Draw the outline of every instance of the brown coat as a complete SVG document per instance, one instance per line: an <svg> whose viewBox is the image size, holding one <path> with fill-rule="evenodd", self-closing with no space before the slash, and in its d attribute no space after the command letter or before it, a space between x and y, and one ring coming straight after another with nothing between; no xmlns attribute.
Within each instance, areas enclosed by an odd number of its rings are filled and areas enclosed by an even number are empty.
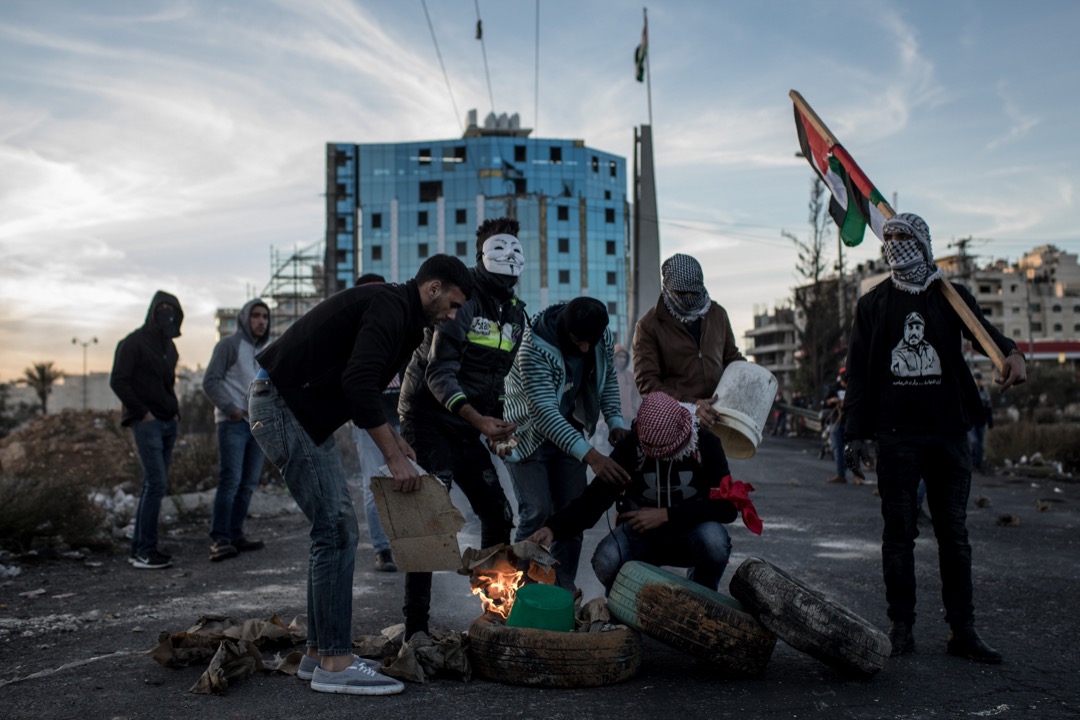
<svg viewBox="0 0 1080 720"><path fill-rule="evenodd" d="M700 349L684 324L672 316L661 300L639 320L635 328L632 353L637 387L643 396L651 392L662 391L682 402L691 402L712 397L725 367L733 362L746 360L736 345L733 331L727 314L723 307L714 301L702 321Z"/></svg>

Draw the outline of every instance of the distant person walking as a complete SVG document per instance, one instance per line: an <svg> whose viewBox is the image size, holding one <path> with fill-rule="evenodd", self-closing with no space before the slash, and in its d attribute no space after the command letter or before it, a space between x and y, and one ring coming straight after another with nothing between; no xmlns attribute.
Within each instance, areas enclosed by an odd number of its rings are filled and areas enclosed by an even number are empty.
<svg viewBox="0 0 1080 720"><path fill-rule="evenodd" d="M248 421L248 396L250 385L259 369L255 354L269 342L270 314L268 306L257 297L247 302L238 313L234 332L216 344L205 372L202 387L214 406L219 458L219 478L212 511L209 560L219 561L236 556L239 552L258 550L264 547L263 541L246 539L243 528L253 493L257 487L264 463L264 454L252 435Z"/></svg>
<svg viewBox="0 0 1080 720"><path fill-rule="evenodd" d="M983 383L981 373L976 371L973 376L978 392L983 411L981 419L975 418L969 435L971 443L972 463L975 471L982 473L985 449L985 440L986 430L993 428L993 408L990 395Z"/></svg>
<svg viewBox="0 0 1080 720"><path fill-rule="evenodd" d="M402 682L378 673L353 653L352 618L353 580L358 539L358 523L332 434L348 420L369 433L384 456L396 491L411 492L420 488L420 476L413 463L415 452L388 422L379 397L424 337L425 328L453 318L471 293L473 281L462 261L440 253L425 261L414 278L403 284L371 284L347 289L331 296L301 317L257 357L263 367L252 384L249 408L252 432L272 463L281 471L291 494L311 524L307 588L308 637L306 654L297 675L311 679L311 688L319 692L380 695L402 692Z"/></svg>
<svg viewBox="0 0 1080 720"><path fill-rule="evenodd" d="M175 371L178 360L178 352L173 339L179 336L184 315L176 296L158 290L151 301L144 324L117 344L109 385L122 403L122 425L132 429L143 475L129 562L137 569L162 569L172 565L171 555L158 546L158 526L161 503L167 489L168 471L177 434L179 407L175 391Z"/></svg>

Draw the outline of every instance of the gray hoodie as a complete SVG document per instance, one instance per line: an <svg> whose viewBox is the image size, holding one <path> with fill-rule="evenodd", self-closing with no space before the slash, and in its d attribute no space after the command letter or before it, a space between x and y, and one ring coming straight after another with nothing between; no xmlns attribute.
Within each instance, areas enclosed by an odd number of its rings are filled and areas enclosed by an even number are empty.
<svg viewBox="0 0 1080 720"><path fill-rule="evenodd" d="M256 298L247 302L237 315L237 327L233 334L223 339L216 345L203 378L203 389L215 407L215 422L219 423L228 419L229 415L238 410L247 410L249 386L260 368L254 356L269 342L269 322L266 335L256 342L251 333L249 320L253 308L259 305L270 310L263 300Z"/></svg>

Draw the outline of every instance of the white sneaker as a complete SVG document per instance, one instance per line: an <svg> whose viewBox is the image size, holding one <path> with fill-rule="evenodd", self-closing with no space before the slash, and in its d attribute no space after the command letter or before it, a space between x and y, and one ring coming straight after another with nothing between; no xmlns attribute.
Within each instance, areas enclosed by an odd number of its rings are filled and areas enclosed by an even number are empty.
<svg viewBox="0 0 1080 720"><path fill-rule="evenodd" d="M310 687L314 690L320 692L365 695L387 695L401 693L405 684L396 679L378 673L363 661L355 660L352 665L340 672L330 672L318 666L314 671Z"/></svg>
<svg viewBox="0 0 1080 720"><path fill-rule="evenodd" d="M319 658L305 654L302 659L298 669L296 675L300 680L310 681L313 677L315 669L321 666ZM374 670L378 671L382 665L382 661L363 658L354 654L354 662L359 661L365 663Z"/></svg>

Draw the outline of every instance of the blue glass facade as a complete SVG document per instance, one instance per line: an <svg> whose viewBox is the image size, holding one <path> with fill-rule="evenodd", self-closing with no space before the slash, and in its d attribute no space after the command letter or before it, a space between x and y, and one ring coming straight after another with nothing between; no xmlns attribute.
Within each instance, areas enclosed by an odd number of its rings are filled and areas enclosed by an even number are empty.
<svg viewBox="0 0 1080 720"><path fill-rule="evenodd" d="M527 265L518 289L532 315L550 304L587 295L607 303L616 339L625 338L627 322L628 231L625 158L586 147L581 140L531 139L519 134L478 134L460 139L387 144L327 144L327 199L326 276L328 294L349 286L360 273L375 272L394 282L411 278L426 257L441 252L457 256L470 266L475 263L475 229L485 219L506 215L518 218Z"/></svg>

